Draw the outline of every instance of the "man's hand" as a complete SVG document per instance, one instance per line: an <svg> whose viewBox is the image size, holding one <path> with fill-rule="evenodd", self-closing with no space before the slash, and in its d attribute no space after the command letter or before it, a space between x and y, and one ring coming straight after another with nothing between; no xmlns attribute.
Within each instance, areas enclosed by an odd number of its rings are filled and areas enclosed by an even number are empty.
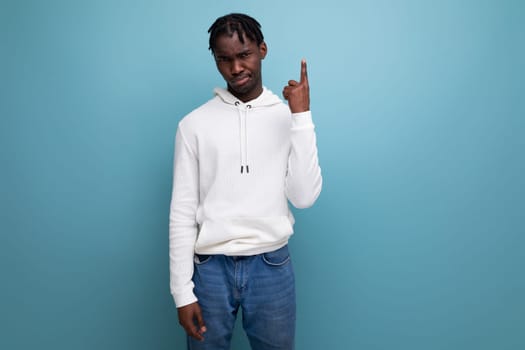
<svg viewBox="0 0 525 350"><path fill-rule="evenodd" d="M310 109L309 84L308 83L306 61L303 59L301 63L301 70L300 81L290 80L287 87L286 85L283 90L283 96L288 102L289 107L292 113L298 113L307 111L311 110Z"/></svg>
<svg viewBox="0 0 525 350"><path fill-rule="evenodd" d="M178 308L178 316L180 325L184 328L188 335L200 341L204 340L203 334L207 331L202 316L201 308L197 302Z"/></svg>

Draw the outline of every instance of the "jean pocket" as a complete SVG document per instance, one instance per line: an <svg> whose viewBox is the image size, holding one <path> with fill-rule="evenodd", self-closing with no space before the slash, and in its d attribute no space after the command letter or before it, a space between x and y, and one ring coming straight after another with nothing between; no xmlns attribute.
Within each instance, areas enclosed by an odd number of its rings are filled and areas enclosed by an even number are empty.
<svg viewBox="0 0 525 350"><path fill-rule="evenodd" d="M273 266L282 266L289 262L290 260L290 256L289 252L288 245L285 245L285 246L281 248L271 252L263 253L262 256L263 261L268 265Z"/></svg>
<svg viewBox="0 0 525 350"><path fill-rule="evenodd" d="M209 255L195 254L194 257L194 263L198 265L202 265L206 263L211 260L212 256L213 255Z"/></svg>

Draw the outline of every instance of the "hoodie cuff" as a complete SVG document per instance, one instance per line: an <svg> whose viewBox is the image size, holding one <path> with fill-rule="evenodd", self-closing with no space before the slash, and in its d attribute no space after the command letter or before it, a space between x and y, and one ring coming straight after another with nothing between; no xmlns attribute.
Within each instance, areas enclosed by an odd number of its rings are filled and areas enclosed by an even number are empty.
<svg viewBox="0 0 525 350"><path fill-rule="evenodd" d="M198 300L195 295L191 292L192 293L185 293L173 294L174 301L177 308L179 308L193 303L198 301Z"/></svg>
<svg viewBox="0 0 525 350"><path fill-rule="evenodd" d="M296 113L292 113L292 124L291 129L294 130L313 128L314 128L314 126L312 118L311 111L305 111L307 112Z"/></svg>

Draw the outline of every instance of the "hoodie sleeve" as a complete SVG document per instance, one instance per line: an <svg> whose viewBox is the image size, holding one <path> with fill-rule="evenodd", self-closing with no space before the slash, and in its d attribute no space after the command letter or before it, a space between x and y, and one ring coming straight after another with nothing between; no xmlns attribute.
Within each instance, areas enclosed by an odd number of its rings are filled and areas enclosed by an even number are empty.
<svg viewBox="0 0 525 350"><path fill-rule="evenodd" d="M291 134L291 149L288 162L288 170L286 180L286 193L289 200L296 208L306 208L312 206L320 194L322 186L322 180L321 171L319 165L317 148L316 143L316 136L312 119L311 112L305 112L292 114Z"/></svg>
<svg viewBox="0 0 525 350"><path fill-rule="evenodd" d="M170 277L170 289L177 308L198 301L193 292L194 285L192 281L194 248L197 235L196 211L198 204L198 159L185 138L179 124L176 135L175 146L173 187L169 219L169 255Z"/></svg>

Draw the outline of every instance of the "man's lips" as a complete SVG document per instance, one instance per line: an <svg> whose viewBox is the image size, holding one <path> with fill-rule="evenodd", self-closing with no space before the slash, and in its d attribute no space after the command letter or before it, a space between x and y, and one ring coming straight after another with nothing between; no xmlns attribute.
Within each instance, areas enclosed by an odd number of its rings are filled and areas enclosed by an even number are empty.
<svg viewBox="0 0 525 350"><path fill-rule="evenodd" d="M245 84L249 81L250 78L249 75L242 75L244 76L237 77L231 81L231 84L237 86L241 86Z"/></svg>

